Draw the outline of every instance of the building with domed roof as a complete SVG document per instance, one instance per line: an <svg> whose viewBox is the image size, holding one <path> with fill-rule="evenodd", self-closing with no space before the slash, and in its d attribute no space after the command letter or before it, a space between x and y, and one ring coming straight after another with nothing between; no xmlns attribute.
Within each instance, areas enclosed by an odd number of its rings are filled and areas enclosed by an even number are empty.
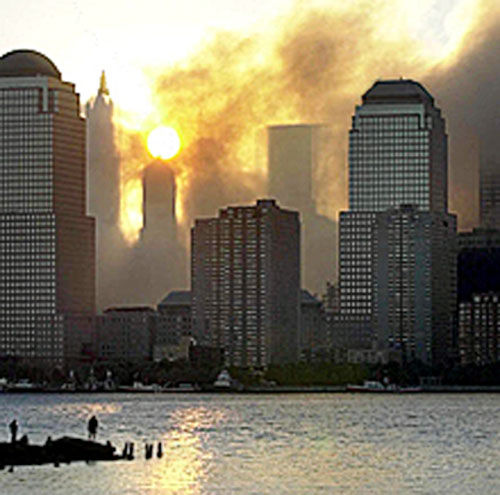
<svg viewBox="0 0 500 495"><path fill-rule="evenodd" d="M63 81L60 72L52 61L42 54L32 50L14 50L0 57L0 356L13 356L42 362L61 363L64 355L66 321L76 316L91 315L95 312L95 247L94 220L86 215L85 123L80 114L80 101L73 84Z"/></svg>

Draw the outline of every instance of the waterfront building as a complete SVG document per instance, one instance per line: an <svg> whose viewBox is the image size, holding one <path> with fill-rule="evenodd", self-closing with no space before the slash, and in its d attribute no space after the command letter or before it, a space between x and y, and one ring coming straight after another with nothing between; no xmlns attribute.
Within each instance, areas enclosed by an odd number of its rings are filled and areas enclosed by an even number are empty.
<svg viewBox="0 0 500 495"><path fill-rule="evenodd" d="M29 50L15 50L0 57L0 348L0 355L9 355L49 363L62 363L64 352L65 317L77 314L93 314L95 310L95 243L94 220L86 215L85 123L80 114L79 96L73 84L63 81L59 71L52 61L40 53Z"/></svg>
<svg viewBox="0 0 500 495"><path fill-rule="evenodd" d="M376 331L378 349L388 348L400 351L403 363L415 359L429 364L434 356L439 361L446 359L445 350L452 346L452 316L455 310L452 294L456 284L456 252L454 247L456 227L455 217L438 212L422 211L415 207L403 205L377 214L374 229L372 251L374 282L372 290L373 300L373 319Z"/></svg>
<svg viewBox="0 0 500 495"><path fill-rule="evenodd" d="M196 219L191 238L192 267L191 271L193 335L199 344L224 349L227 365L262 368L272 363L295 362L298 358L298 335L300 303L300 226L298 213L282 209L272 200L258 200L256 206L236 206L220 210L218 218Z"/></svg>
<svg viewBox="0 0 500 495"><path fill-rule="evenodd" d="M458 246L457 269L457 294L458 302L471 302L473 294L493 292L500 292L500 230L479 228L472 231L459 233L457 242Z"/></svg>
<svg viewBox="0 0 500 495"><path fill-rule="evenodd" d="M473 294L470 301L464 301L459 304L459 320L458 343L459 347L460 363L464 365L472 364L481 366L486 364L498 362L500 355L500 293L496 292L488 292L490 293Z"/></svg>
<svg viewBox="0 0 500 495"><path fill-rule="evenodd" d="M385 246L380 236L403 225L408 217L404 206L410 205L415 211L432 213L431 229L437 229L425 235L426 242L437 245L452 237L456 219L447 212L447 138L444 120L432 97L419 82L401 79L376 82L362 97L362 105L357 106L349 135L349 211L341 212L339 228L339 270L340 304L339 326L348 337L348 347L367 349L402 345L396 338L386 339L389 334L381 315L390 309L381 306L386 297L401 298L401 289L398 284L404 279L392 273L381 271L381 256L400 256L400 263L395 258L388 270L406 270L410 261L406 259L408 247L392 234L386 239L393 244ZM428 292L433 310L425 332L433 337L427 340L425 355L432 363L444 359L447 347L451 341L452 318L455 296L452 254L445 260L448 264L437 272L441 259L434 248L430 253L431 273L424 276L425 267L414 265L416 281L425 278L427 284L423 290ZM398 312L405 311L401 301L393 306L392 320L398 320ZM404 342L418 331L414 329L401 333ZM376 295L380 290L390 291L382 299ZM443 303L442 314L433 312ZM433 282L440 275L444 276L440 284ZM417 304L417 300L407 299L407 304ZM395 222L389 229L388 221ZM382 246L386 252L377 252ZM385 221L386 229L380 229Z"/></svg>

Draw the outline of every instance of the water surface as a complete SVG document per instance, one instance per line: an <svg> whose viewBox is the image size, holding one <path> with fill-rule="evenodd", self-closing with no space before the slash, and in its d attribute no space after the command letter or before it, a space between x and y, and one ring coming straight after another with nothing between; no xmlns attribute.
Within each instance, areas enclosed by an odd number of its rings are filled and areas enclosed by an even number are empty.
<svg viewBox="0 0 500 495"><path fill-rule="evenodd" d="M76 463L55 468L51 466L19 467L12 473L0 471L0 495L82 495L87 494L126 495L194 495L397 494L500 494L500 394L393 395L308 394L270 395L119 394L69 395L0 395L0 434L3 428L3 441L8 439L8 423L15 417L20 425L19 435L28 433L31 443L43 443L49 434L54 438L64 435L86 436L87 419L95 413L100 423L98 440L109 440L121 450L125 441L134 441L136 448L136 461L92 464ZM144 460L144 443L163 442L164 456L160 459Z"/></svg>

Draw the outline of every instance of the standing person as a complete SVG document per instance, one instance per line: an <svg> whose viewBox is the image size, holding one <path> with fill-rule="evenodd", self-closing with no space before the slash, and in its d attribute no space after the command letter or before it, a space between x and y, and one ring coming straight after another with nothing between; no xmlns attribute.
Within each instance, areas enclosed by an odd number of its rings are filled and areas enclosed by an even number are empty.
<svg viewBox="0 0 500 495"><path fill-rule="evenodd" d="M16 419L14 419L9 425L10 430L11 434L11 443L15 443L17 435L18 427Z"/></svg>
<svg viewBox="0 0 500 495"><path fill-rule="evenodd" d="M89 439L91 439L95 440L97 432L98 426L98 421L95 415L93 415L89 420L88 425Z"/></svg>

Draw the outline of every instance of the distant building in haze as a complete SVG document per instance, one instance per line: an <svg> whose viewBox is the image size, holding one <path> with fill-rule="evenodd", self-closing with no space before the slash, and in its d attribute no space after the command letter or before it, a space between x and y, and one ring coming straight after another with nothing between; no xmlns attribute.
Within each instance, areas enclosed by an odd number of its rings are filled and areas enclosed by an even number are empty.
<svg viewBox="0 0 500 495"><path fill-rule="evenodd" d="M17 50L0 57L0 348L0 355L8 355L54 363L62 362L64 351L65 318L78 314L93 314L95 310L95 243L94 220L86 215L85 123L80 114L79 97L73 84L62 81L61 74L53 62L40 53L29 50Z"/></svg>
<svg viewBox="0 0 500 495"><path fill-rule="evenodd" d="M88 210L90 214L95 217L96 225L96 241L97 263L96 282L98 311L115 304L123 304L126 288L132 286L128 280L124 280L124 276L129 270L130 260L126 257L129 253L129 248L122 235L119 224L120 216L120 159L115 143L113 116L114 108L103 70L101 76L97 96L86 105L87 129Z"/></svg>
<svg viewBox="0 0 500 495"><path fill-rule="evenodd" d="M97 96L94 100L86 105L88 144L88 154L89 200L88 208L90 215L95 217L99 231L111 225L115 225L119 222L120 202L120 165L118 156L114 143L113 106L105 76L104 70L101 75Z"/></svg>
<svg viewBox="0 0 500 495"><path fill-rule="evenodd" d="M272 363L295 362L298 358L298 341L300 301L300 229L298 213L281 209L274 200L259 200L255 206L231 207L221 210L216 218L197 220L192 230L191 268L193 335L198 343L224 349L226 364L245 367L264 367Z"/></svg>
<svg viewBox="0 0 500 495"><path fill-rule="evenodd" d="M176 192L174 175L166 163L159 160L148 165L143 172L143 236L149 235L153 236L162 235L175 235L176 223L175 208Z"/></svg>
<svg viewBox="0 0 500 495"><path fill-rule="evenodd" d="M314 125L298 124L300 125L280 125L268 127L268 196L277 198L282 206L303 212L316 211L313 196L313 171L317 164L318 143L320 126Z"/></svg>
<svg viewBox="0 0 500 495"><path fill-rule="evenodd" d="M352 337L351 345L362 348L392 347L400 352L404 360L419 359L435 363L445 360L452 338L452 326L455 301L455 281L456 275L454 241L456 218L447 211L447 138L444 120L432 97L418 81L402 80L377 81L363 96L363 104L356 107L349 140L349 211L340 213L339 244L340 325L344 333ZM417 318L425 314L424 321Z"/></svg>
<svg viewBox="0 0 500 495"><path fill-rule="evenodd" d="M268 196L277 200L282 207L299 211L302 223L301 230L302 276L303 285L312 292L319 293L323 291L327 281L333 277L335 271L336 223L317 212L315 197L314 176L317 171L323 152L322 139L323 125L298 124L296 125L278 125L268 127Z"/></svg>

